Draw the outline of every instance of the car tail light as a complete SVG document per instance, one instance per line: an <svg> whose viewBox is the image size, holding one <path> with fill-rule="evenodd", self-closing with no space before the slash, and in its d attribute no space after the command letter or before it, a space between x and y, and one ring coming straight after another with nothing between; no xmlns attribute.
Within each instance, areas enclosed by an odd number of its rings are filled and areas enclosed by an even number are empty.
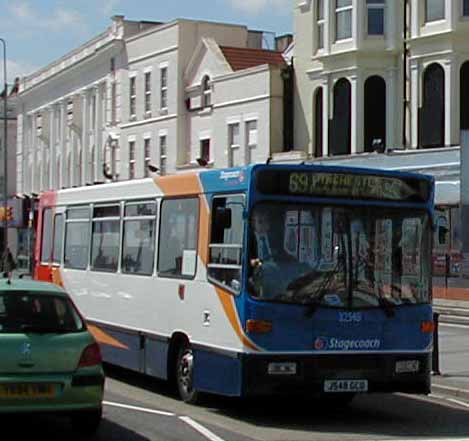
<svg viewBox="0 0 469 441"><path fill-rule="evenodd" d="M86 347L82 353L78 366L78 368L94 366L98 365L102 363L102 358L100 349L98 344L94 343Z"/></svg>
<svg viewBox="0 0 469 441"><path fill-rule="evenodd" d="M257 320L251 319L246 321L246 331L249 333L270 333L272 330L272 323L271 321L263 320Z"/></svg>
<svg viewBox="0 0 469 441"><path fill-rule="evenodd" d="M435 329L435 325L433 321L422 321L421 324L420 328L422 333L433 333Z"/></svg>

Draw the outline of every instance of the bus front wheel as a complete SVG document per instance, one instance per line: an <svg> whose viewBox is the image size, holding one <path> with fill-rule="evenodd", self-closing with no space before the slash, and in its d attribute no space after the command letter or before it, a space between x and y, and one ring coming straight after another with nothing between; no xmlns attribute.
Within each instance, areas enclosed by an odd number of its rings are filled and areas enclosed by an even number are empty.
<svg viewBox="0 0 469 441"><path fill-rule="evenodd" d="M199 395L197 391L193 387L193 379L194 357L192 349L188 343L184 343L179 349L176 366L176 378L178 390L181 399L185 402L190 404L194 404L198 401Z"/></svg>

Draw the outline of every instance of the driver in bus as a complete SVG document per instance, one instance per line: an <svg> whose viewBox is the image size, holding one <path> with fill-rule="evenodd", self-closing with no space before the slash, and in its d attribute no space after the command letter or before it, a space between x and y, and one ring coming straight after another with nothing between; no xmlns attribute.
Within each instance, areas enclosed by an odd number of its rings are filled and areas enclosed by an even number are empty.
<svg viewBox="0 0 469 441"><path fill-rule="evenodd" d="M298 261L291 255L287 253L283 247L283 236L285 233L283 229L274 229L272 218L266 209L259 207L253 211L251 219L251 231L249 244L250 268L250 283L255 295L265 298L275 297L283 290L282 286L281 279L285 280L285 276L284 271L290 272L298 265Z"/></svg>

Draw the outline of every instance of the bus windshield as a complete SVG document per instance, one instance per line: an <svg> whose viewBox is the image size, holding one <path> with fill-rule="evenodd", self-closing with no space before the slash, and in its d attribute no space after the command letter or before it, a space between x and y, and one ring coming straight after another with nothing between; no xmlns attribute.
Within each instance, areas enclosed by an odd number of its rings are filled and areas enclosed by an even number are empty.
<svg viewBox="0 0 469 441"><path fill-rule="evenodd" d="M349 207L262 203L254 207L250 220L248 288L251 295L260 300L351 309L425 303L430 301L430 252L431 228L428 214L423 211L357 206Z"/></svg>

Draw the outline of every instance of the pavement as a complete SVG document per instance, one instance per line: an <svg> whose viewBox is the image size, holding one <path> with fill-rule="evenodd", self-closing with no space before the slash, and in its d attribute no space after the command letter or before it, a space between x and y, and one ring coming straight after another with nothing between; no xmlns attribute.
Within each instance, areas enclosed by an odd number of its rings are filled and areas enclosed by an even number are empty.
<svg viewBox="0 0 469 441"><path fill-rule="evenodd" d="M469 335L469 301L460 301L444 299L434 299L433 304L434 308L434 312L438 314L438 326L439 365L433 373L432 380L432 392L439 394L449 395L469 401L469 338L467 340L463 329L467 327L467 338ZM452 330L460 335L451 335Z"/></svg>

